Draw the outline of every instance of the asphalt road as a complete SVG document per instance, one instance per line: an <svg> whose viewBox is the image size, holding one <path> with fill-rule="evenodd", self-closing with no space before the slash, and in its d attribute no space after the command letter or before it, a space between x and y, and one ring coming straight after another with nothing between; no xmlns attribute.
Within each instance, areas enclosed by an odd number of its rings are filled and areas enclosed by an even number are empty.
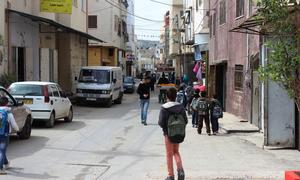
<svg viewBox="0 0 300 180"><path fill-rule="evenodd" d="M22 141L12 137L8 150L8 157L11 161L11 168L6 176L0 176L0 180L17 180L21 179L30 180L54 179L67 180L163 180L166 174L165 153L162 133L157 124L157 120L160 107L155 96L152 100L149 117L149 125L146 127L140 124L138 98L134 95L125 95L123 104L115 105L111 108L97 107L79 107L75 106L74 119L72 123L57 122L55 128L47 129L41 124L34 126L31 139ZM195 130L189 126L186 141L182 146L182 154L187 175L187 179L197 180L202 179L283 179L283 171L287 169L300 169L299 161L290 161L279 158L241 139L237 136L222 134L218 136L197 135Z"/></svg>

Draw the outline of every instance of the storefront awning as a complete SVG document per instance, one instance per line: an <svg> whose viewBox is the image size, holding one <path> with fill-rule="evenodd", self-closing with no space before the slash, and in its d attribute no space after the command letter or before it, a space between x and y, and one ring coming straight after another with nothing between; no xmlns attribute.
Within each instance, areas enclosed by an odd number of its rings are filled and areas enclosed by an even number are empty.
<svg viewBox="0 0 300 180"><path fill-rule="evenodd" d="M264 35L260 30L259 26L260 27L263 23L263 20L258 18L256 15L254 15L239 25L229 31L230 32L242 33L247 34L260 35Z"/></svg>
<svg viewBox="0 0 300 180"><path fill-rule="evenodd" d="M31 19L33 21L42 23L47 24L48 24L55 27L60 29L64 32L67 32L77 34L88 39L93 40L100 42L104 42L104 41L99 39L84 32L79 31L75 29L68 27L62 24L56 22L50 19L45 18L29 14L13 10L9 9L6 10L10 13L14 13L27 18Z"/></svg>

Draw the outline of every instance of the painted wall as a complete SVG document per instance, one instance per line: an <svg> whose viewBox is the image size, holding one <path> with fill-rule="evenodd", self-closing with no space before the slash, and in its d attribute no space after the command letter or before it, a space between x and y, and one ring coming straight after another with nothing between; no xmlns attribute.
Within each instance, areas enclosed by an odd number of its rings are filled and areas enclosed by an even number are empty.
<svg viewBox="0 0 300 180"><path fill-rule="evenodd" d="M118 32L116 27L115 26L115 22L117 19L121 20L121 14L120 9L114 7L110 4L104 0L100 0L96 1L95 0L93 1L89 1L89 15L97 15L97 28L89 28L88 30L89 34L99 38L100 39L105 41L107 43L101 43L90 41L90 44L97 45L115 47L125 50L125 44L123 38L120 36L118 36ZM118 0L112 0L112 3L121 5Z"/></svg>
<svg viewBox="0 0 300 180"><path fill-rule="evenodd" d="M216 31L215 35L211 34L209 49L209 59L210 65L215 65L223 62L227 62L226 79L226 110L244 119L250 120L251 116L251 86L249 86L251 83L251 72L250 67L248 64L248 58L255 54L259 52L259 39L249 36L249 46L247 49L247 35L245 34L229 32L229 31L243 22L248 18L248 1L245 1L245 8L244 16L236 18L236 11L235 9L236 5L236 1L226 1L226 23L220 25L219 18L219 7L220 1L216 0L210 0L210 9L216 9L210 12L211 18L215 12L216 14ZM243 71L244 77L243 91L236 91L234 82L235 72L235 65L243 65L244 69Z"/></svg>
<svg viewBox="0 0 300 180"><path fill-rule="evenodd" d="M88 66L97 66L102 65L101 58L101 49L98 47L89 47L88 52Z"/></svg>
<svg viewBox="0 0 300 180"><path fill-rule="evenodd" d="M173 3L170 12L170 39L169 44L170 42L170 48L169 53L172 54L178 54L179 47L179 43L177 42L181 39L181 35L179 30L178 27L180 28L181 24L182 24L182 20L180 17L180 12L183 8L183 4L182 1L177 0L173 0L172 3ZM178 26L177 24L176 15L178 18Z"/></svg>

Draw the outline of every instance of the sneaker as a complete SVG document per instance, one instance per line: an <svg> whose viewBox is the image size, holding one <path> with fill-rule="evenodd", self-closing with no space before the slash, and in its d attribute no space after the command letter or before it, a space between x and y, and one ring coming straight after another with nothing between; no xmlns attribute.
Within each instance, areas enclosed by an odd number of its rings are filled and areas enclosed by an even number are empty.
<svg viewBox="0 0 300 180"><path fill-rule="evenodd" d="M4 164L4 169L6 170L10 168L10 162L7 163L9 164Z"/></svg>
<svg viewBox="0 0 300 180"><path fill-rule="evenodd" d="M184 180L185 178L185 174L183 169L179 170L178 171L178 180Z"/></svg>
<svg viewBox="0 0 300 180"><path fill-rule="evenodd" d="M147 126L148 125L147 122L142 123L145 125L143 126Z"/></svg>
<svg viewBox="0 0 300 180"><path fill-rule="evenodd" d="M211 133L208 133L208 136L211 136Z"/></svg>
<svg viewBox="0 0 300 180"><path fill-rule="evenodd" d="M2 169L1 171L0 169L0 175L7 175L7 172L6 171Z"/></svg>
<svg viewBox="0 0 300 180"><path fill-rule="evenodd" d="M213 135L217 135L217 132L213 132Z"/></svg>
<svg viewBox="0 0 300 180"><path fill-rule="evenodd" d="M168 176L165 180L174 180L176 179L172 176Z"/></svg>

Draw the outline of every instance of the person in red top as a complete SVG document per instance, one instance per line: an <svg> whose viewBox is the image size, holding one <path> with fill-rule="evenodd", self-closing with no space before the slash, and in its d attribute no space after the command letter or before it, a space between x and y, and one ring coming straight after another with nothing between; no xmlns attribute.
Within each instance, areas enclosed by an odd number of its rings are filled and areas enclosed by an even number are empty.
<svg viewBox="0 0 300 180"><path fill-rule="evenodd" d="M194 82L193 85L194 90L198 90L197 89L201 92L207 91L206 90L205 84L204 86L203 84L198 82Z"/></svg>

